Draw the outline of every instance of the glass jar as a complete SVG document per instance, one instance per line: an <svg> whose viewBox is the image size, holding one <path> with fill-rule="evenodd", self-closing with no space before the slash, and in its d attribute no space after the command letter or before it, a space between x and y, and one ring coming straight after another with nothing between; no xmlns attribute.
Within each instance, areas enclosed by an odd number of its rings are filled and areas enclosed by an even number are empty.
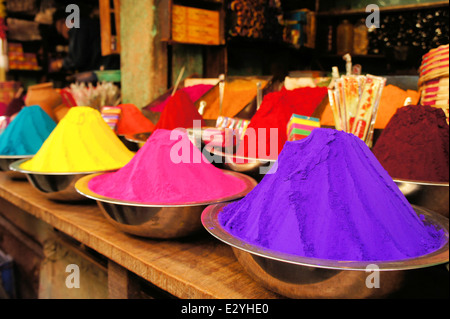
<svg viewBox="0 0 450 319"><path fill-rule="evenodd" d="M353 38L353 54L358 55L367 55L368 53L369 41L368 29L365 22L365 19L360 19L354 27Z"/></svg>
<svg viewBox="0 0 450 319"><path fill-rule="evenodd" d="M339 55L343 55L348 53L352 53L353 47L353 25L348 21L350 20L345 19L338 25L337 30L337 41L336 39L337 53Z"/></svg>

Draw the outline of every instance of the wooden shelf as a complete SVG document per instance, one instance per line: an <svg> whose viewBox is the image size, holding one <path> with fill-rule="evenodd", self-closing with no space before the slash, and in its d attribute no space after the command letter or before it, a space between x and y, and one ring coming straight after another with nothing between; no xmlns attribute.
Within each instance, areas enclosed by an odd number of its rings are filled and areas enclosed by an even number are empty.
<svg viewBox="0 0 450 319"><path fill-rule="evenodd" d="M0 214L6 218L12 220L16 218L9 206L13 206L35 217L61 232L102 255L109 260L117 264L175 297L199 299L205 298L230 299L277 299L281 297L264 288L249 277L238 262L230 247L213 238L205 231L188 239L172 240L154 240L132 236L119 231L108 222L94 201L82 204L67 204L54 202L45 198L26 181L17 181L9 179L4 173L0 171Z"/></svg>
<svg viewBox="0 0 450 319"><path fill-rule="evenodd" d="M384 12L411 11L446 7L450 6L448 1L439 1L439 2L419 4L403 5L394 6L380 7L380 12ZM344 10L328 11L318 12L318 17L328 17L339 16L360 15L364 15L368 13L363 9L353 9L351 10Z"/></svg>
<svg viewBox="0 0 450 319"><path fill-rule="evenodd" d="M35 17L35 13L31 13L15 12L7 11L6 13L6 17L16 19L30 21L34 21Z"/></svg>
<svg viewBox="0 0 450 319"><path fill-rule="evenodd" d="M357 59L386 59L386 56L384 55L368 54L366 55L352 55L352 58ZM343 55L333 54L324 54L319 56L322 58L338 59L342 59Z"/></svg>
<svg viewBox="0 0 450 319"><path fill-rule="evenodd" d="M9 69L8 72L25 73L30 73L41 72L44 70L41 68L37 69Z"/></svg>

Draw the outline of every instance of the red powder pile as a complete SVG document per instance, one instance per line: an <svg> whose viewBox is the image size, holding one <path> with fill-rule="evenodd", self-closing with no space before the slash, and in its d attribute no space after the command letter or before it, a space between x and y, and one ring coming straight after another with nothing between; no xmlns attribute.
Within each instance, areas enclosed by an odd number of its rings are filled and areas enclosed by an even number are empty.
<svg viewBox="0 0 450 319"><path fill-rule="evenodd" d="M204 84L199 84L179 89L184 92L185 92L194 103L204 95L211 89L215 86L214 85ZM155 112L163 112L165 108L169 102L172 97L170 96L161 103L150 108L150 111Z"/></svg>
<svg viewBox="0 0 450 319"><path fill-rule="evenodd" d="M187 133L180 130L171 131L165 130L156 130L145 144L128 164L116 172L98 176L90 181L88 187L95 193L119 200L151 204L184 204L217 200L236 195L240 193L246 189L246 183L240 179L225 173L211 164L203 155L189 140Z"/></svg>
<svg viewBox="0 0 450 319"><path fill-rule="evenodd" d="M116 129L118 135L134 134L150 132L154 132L155 126L149 119L145 117L139 109L133 104L122 104L118 106L121 108L121 116Z"/></svg>
<svg viewBox="0 0 450 319"><path fill-rule="evenodd" d="M284 88L280 91L267 94L264 98L260 108L253 117L249 126L255 130L256 136L256 154L258 158L269 158L276 159L281 151L287 139L287 125L292 115L295 114L307 116L311 116L317 107L328 93L327 88L317 88L305 87L292 90L288 90ZM246 157L253 157L249 147L252 147L251 142L247 143L242 143L237 153ZM270 154L270 145L277 142L277 148L278 152L275 154ZM278 139L270 135L270 128L275 128L278 132ZM266 145L265 153L262 149L260 155L258 144ZM266 129L265 139L260 133L259 129Z"/></svg>
<svg viewBox="0 0 450 319"><path fill-rule="evenodd" d="M415 105L401 108L393 116L373 148L373 152L382 165L388 172L392 178L398 179L433 182L449 182L449 127L447 123L445 114L441 109L428 106Z"/></svg>
<svg viewBox="0 0 450 319"><path fill-rule="evenodd" d="M161 116L156 126L156 129L161 129L172 130L178 128L193 128L193 121L197 120L201 121L200 125L204 127L204 122L202 117L199 113L197 109L187 93L179 90L175 94L169 101L161 114Z"/></svg>

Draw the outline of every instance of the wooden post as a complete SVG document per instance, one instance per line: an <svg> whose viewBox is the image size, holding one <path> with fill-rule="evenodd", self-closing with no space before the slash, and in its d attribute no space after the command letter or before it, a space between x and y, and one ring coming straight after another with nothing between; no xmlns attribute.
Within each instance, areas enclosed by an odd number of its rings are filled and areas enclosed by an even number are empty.
<svg viewBox="0 0 450 319"><path fill-rule="evenodd" d="M119 265L109 259L108 264L108 283L109 299L133 299L138 298L139 294L139 290L138 286L130 277L128 270Z"/></svg>
<svg viewBox="0 0 450 319"><path fill-rule="evenodd" d="M157 0L122 0L120 9L121 29L121 73L122 103L133 103L140 108L144 107L167 90L168 84L168 63L167 44L161 41L161 35L158 23L158 19L159 7L163 1Z"/></svg>

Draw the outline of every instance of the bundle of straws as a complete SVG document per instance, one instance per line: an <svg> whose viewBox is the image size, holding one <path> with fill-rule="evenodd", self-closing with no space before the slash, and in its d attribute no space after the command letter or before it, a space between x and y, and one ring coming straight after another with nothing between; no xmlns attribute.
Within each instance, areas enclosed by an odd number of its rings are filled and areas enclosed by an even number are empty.
<svg viewBox="0 0 450 319"><path fill-rule="evenodd" d="M116 106L120 103L121 97L120 90L117 86L110 82L105 82L101 83L97 83L97 87L90 83L86 85L85 83L72 83L69 88L69 91L72 95L75 100L77 105L82 106L89 106L98 110L101 111L102 107L107 106Z"/></svg>
<svg viewBox="0 0 450 319"><path fill-rule="evenodd" d="M386 78L370 75L344 75L334 80L334 87L328 90L330 103L336 123L336 129L351 133L362 139L369 147L372 145L374 129L380 100L386 82Z"/></svg>

